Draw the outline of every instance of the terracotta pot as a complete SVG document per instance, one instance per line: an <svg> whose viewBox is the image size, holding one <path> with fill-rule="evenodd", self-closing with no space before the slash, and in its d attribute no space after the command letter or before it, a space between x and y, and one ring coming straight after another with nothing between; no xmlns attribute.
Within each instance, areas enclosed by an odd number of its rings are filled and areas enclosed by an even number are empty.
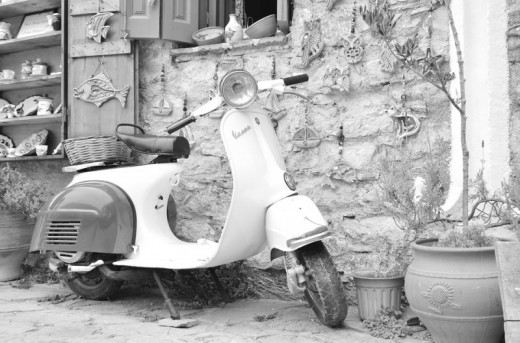
<svg viewBox="0 0 520 343"><path fill-rule="evenodd" d="M402 289L404 282L404 276L387 278L380 278L374 277L374 273L370 271L356 271L353 275L357 293L359 317L362 321L368 319L375 319L377 312L383 309L389 308L396 311L400 310Z"/></svg>
<svg viewBox="0 0 520 343"><path fill-rule="evenodd" d="M493 247L479 248L441 248L432 246L438 239L419 240L411 245L414 252L414 260L407 270L405 278L405 292L411 308L418 316L428 329L436 342L441 343L489 343L500 342L504 332L502 307L498 279L498 271Z"/></svg>
<svg viewBox="0 0 520 343"><path fill-rule="evenodd" d="M23 215L11 214L6 211L0 210L0 281L8 281L16 279L20 276L20 268L29 251L29 246L34 228L34 222L30 222L26 221Z"/></svg>

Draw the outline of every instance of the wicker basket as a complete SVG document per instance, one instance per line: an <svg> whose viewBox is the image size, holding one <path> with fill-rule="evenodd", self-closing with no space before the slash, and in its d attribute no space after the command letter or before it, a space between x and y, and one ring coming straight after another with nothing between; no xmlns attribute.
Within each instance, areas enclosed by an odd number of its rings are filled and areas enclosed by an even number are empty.
<svg viewBox="0 0 520 343"><path fill-rule="evenodd" d="M63 145L67 156L72 166L73 165L102 161L111 162L129 162L131 150L121 141L117 141L115 136L90 136L88 137L83 137L63 140Z"/></svg>
<svg viewBox="0 0 520 343"><path fill-rule="evenodd" d="M245 31L249 38L253 39L257 39L261 38L268 37L275 35L277 28L277 20L275 14L271 14L271 15L264 17L248 27Z"/></svg>

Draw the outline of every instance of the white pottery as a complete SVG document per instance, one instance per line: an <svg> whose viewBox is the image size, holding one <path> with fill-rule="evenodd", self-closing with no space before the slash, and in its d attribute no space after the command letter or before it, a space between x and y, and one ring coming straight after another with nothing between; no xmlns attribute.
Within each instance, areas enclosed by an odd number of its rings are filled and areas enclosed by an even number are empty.
<svg viewBox="0 0 520 343"><path fill-rule="evenodd" d="M230 18L228 23L225 28L225 39L226 43L230 43L239 41L243 40L243 29L241 24L239 23L237 18L235 14L230 14L229 16Z"/></svg>

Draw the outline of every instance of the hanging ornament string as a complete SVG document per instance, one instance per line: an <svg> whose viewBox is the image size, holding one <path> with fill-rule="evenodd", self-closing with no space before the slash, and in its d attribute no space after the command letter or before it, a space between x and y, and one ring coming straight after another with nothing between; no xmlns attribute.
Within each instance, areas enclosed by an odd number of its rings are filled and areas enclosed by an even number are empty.
<svg viewBox="0 0 520 343"><path fill-rule="evenodd" d="M364 48L363 48L360 35L356 34L355 25L356 27L357 6L357 2L354 2L352 13L350 33L348 37L344 38L345 44L345 55L348 63L355 64L361 61L363 56Z"/></svg>
<svg viewBox="0 0 520 343"><path fill-rule="evenodd" d="M308 113L310 101L305 101L304 120L304 128L297 130L292 139L293 145L301 149L307 149L316 147L320 144L321 140L316 131L312 128L308 126Z"/></svg>
<svg viewBox="0 0 520 343"><path fill-rule="evenodd" d="M406 138L411 136L417 134L420 128L420 122L418 118L410 113L406 105L407 98L405 85L406 81L403 73L402 83L401 108L395 111L394 118L397 123L397 138L401 140L405 140Z"/></svg>

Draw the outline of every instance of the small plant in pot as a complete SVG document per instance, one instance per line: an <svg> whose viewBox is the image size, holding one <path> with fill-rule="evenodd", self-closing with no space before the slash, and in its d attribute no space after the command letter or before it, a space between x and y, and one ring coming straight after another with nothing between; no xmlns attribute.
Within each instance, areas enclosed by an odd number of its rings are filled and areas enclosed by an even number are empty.
<svg viewBox="0 0 520 343"><path fill-rule="evenodd" d="M408 268L405 279L405 292L411 307L428 329L437 343L449 343L500 342L504 332L504 321L498 279L498 270L495 259L494 247L466 247L456 248L435 246L437 239L416 240L411 246L414 256L413 261ZM441 8L447 18L455 49L457 66L455 73L451 70L446 58L430 47L423 51L417 34L409 38L395 37L395 28L400 16L391 6L384 2L372 7L362 8L360 12L364 20L370 27L372 33L381 38L397 64L417 78L430 84L444 94L460 120L460 145L462 165L462 179L461 206L459 216L462 226L460 232L461 236L470 236L474 228L469 225L469 163L470 155L467 142L467 102L466 95L463 54L457 28L451 8L451 0L431 0L429 6L431 15ZM456 93L451 91L451 87L457 87ZM433 30L434 26L430 25L428 30Z"/></svg>
<svg viewBox="0 0 520 343"><path fill-rule="evenodd" d="M38 212L45 202L45 191L43 186L31 180L21 173L8 166L0 168L0 281L8 281L16 279L20 276L20 268L24 260L28 253L30 243L34 227L35 218Z"/></svg>
<svg viewBox="0 0 520 343"><path fill-rule="evenodd" d="M401 311L401 304L402 290L404 282L404 275L408 265L411 261L411 252L409 248L409 243L403 239L394 239L384 236L378 236L366 243L373 249L371 253L356 255L354 265L353 277L356 288L359 316L362 321L376 319L379 311L384 310L389 310L396 313Z"/></svg>

